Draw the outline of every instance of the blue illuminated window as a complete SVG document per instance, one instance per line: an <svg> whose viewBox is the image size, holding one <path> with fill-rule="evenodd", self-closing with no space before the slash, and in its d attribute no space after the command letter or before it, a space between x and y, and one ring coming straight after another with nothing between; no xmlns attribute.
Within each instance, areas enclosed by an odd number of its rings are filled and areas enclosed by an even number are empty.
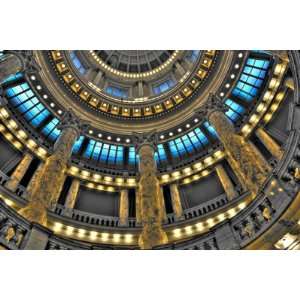
<svg viewBox="0 0 300 300"><path fill-rule="evenodd" d="M94 147L96 142L94 140L90 140L85 151L83 156L86 158L91 158L91 156L93 152Z"/></svg>
<svg viewBox="0 0 300 300"><path fill-rule="evenodd" d="M124 156L124 148L123 146L108 144L100 142L96 142L96 141L91 139L85 151L84 156L86 158L92 159L99 162L103 163L112 164L123 164Z"/></svg>
<svg viewBox="0 0 300 300"><path fill-rule="evenodd" d="M211 125L210 124L208 121L204 122L203 124L209 133L210 133L211 137L215 139L216 137L217 139L217 134L213 126Z"/></svg>
<svg viewBox="0 0 300 300"><path fill-rule="evenodd" d="M59 120L57 118L53 118L42 130L42 132L46 138L52 141L55 141L59 136L61 132L61 130L57 129L57 125L59 124Z"/></svg>
<svg viewBox="0 0 300 300"><path fill-rule="evenodd" d="M192 153L201 148L209 142L207 138L201 130L200 128L196 128L196 129L181 137L171 141L168 143L172 156L176 158L181 157L185 156L184 155Z"/></svg>
<svg viewBox="0 0 300 300"><path fill-rule="evenodd" d="M157 161L158 164L166 161L166 159L167 159L165 150L163 144L158 144L157 147L157 151L156 151L154 156L156 161Z"/></svg>
<svg viewBox="0 0 300 300"><path fill-rule="evenodd" d="M23 77L23 74L21 73L17 73L12 75L11 75L2 81L2 85L3 84L11 83Z"/></svg>
<svg viewBox="0 0 300 300"><path fill-rule="evenodd" d="M164 82L157 85L153 87L153 90L154 94L158 95L165 92L170 89L175 85L174 81L170 79L169 79L165 81Z"/></svg>
<svg viewBox="0 0 300 300"><path fill-rule="evenodd" d="M75 52L76 51L71 51L70 54L71 59L73 64L78 70L81 74L85 74L86 72L86 70L80 61Z"/></svg>
<svg viewBox="0 0 300 300"><path fill-rule="evenodd" d="M105 88L106 93L107 93L112 96L120 98L124 98L124 99L128 98L128 90L118 87L114 86L109 86Z"/></svg>
<svg viewBox="0 0 300 300"><path fill-rule="evenodd" d="M133 147L129 147L128 161L130 165L136 165L137 161L137 156L135 151L135 147L131 146Z"/></svg>
<svg viewBox="0 0 300 300"><path fill-rule="evenodd" d="M84 140L84 136L80 136L79 138L74 144L72 151L73 154L77 154L79 151L81 147Z"/></svg>
<svg viewBox="0 0 300 300"><path fill-rule="evenodd" d="M240 118L243 113L245 112L245 108L242 107L242 106L230 99L227 99L225 102L225 103L229 108L226 112L225 114L230 118L230 120L234 122L235 121Z"/></svg>
<svg viewBox="0 0 300 300"><path fill-rule="evenodd" d="M20 112L23 117L35 128L39 126L50 114L50 113L34 94L27 83L24 83L7 89L6 92L7 98L10 103L16 109Z"/></svg>
<svg viewBox="0 0 300 300"><path fill-rule="evenodd" d="M259 89L262 85L264 79L269 66L269 62L268 60L249 58L247 61L239 80L237 84L232 93L236 96L243 100L248 101L252 101L257 94Z"/></svg>
<svg viewBox="0 0 300 300"><path fill-rule="evenodd" d="M192 62L195 62L197 59L200 53L200 50L193 50L191 51L190 51L186 57L188 57L186 58Z"/></svg>

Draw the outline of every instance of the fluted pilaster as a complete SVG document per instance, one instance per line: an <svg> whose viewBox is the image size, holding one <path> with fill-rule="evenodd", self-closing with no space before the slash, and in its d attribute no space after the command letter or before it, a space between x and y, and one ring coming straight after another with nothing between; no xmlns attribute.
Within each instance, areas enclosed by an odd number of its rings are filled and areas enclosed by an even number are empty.
<svg viewBox="0 0 300 300"><path fill-rule="evenodd" d="M141 224L141 205L140 194L138 188L139 187L136 187L135 192L135 197L136 213L136 222L139 224Z"/></svg>
<svg viewBox="0 0 300 300"><path fill-rule="evenodd" d="M33 157L30 153L26 153L14 171L10 178L10 179L5 185L8 189L14 192L17 188L20 182L24 176L28 169L33 159Z"/></svg>
<svg viewBox="0 0 300 300"><path fill-rule="evenodd" d="M183 215L183 211L182 207L181 200L177 184L171 184L170 186L170 190L172 205L173 211L175 215L176 219L182 219Z"/></svg>
<svg viewBox="0 0 300 300"><path fill-rule="evenodd" d="M161 204L162 216L162 220L165 221L167 220L167 216L165 202L163 188L164 187L160 186L160 196Z"/></svg>
<svg viewBox="0 0 300 300"><path fill-rule="evenodd" d="M237 195L238 195L230 178L222 165L221 166L220 164L215 167L219 179L222 185L228 199L229 200L231 200L237 197Z"/></svg>
<svg viewBox="0 0 300 300"><path fill-rule="evenodd" d="M129 209L129 205L128 190L121 190L120 193L119 210L119 221L121 226L126 226L128 225Z"/></svg>
<svg viewBox="0 0 300 300"><path fill-rule="evenodd" d="M80 180L79 180L75 178L72 181L71 185L68 191L67 198L66 196L65 204L64 206L68 209L74 209L76 202L80 186Z"/></svg>
<svg viewBox="0 0 300 300"><path fill-rule="evenodd" d="M272 155L274 157L279 160L281 160L282 156L283 156L284 152L281 148L271 136L261 127L260 127L256 130L256 134L257 136L267 149Z"/></svg>

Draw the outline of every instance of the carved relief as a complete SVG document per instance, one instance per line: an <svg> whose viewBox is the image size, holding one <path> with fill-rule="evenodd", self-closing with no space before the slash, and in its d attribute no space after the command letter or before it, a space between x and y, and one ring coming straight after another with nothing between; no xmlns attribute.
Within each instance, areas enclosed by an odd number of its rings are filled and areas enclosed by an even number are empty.
<svg viewBox="0 0 300 300"><path fill-rule="evenodd" d="M165 243L168 241L166 233L162 229L161 224L163 217L162 202L159 181L156 176L156 164L154 158L154 148L146 143L139 148L140 164L139 162L140 179L138 185L138 190L140 202L142 225L143 223L143 229L139 239L139 244L142 249L151 249L155 246Z"/></svg>
<svg viewBox="0 0 300 300"><path fill-rule="evenodd" d="M221 111L213 111L209 116L209 120L216 130L228 156L228 159L235 172L239 175L242 185L249 190L255 195L266 179L269 173L270 168L266 161L262 157L261 155L253 145L245 140L241 135L235 133L233 125Z"/></svg>
<svg viewBox="0 0 300 300"><path fill-rule="evenodd" d="M62 132L54 147L54 153L48 158L46 160L41 170L39 170L40 176L36 176L31 184L31 190L28 196L28 205L19 211L19 213L32 222L36 222L46 226L47 218L47 210L55 205L57 201L65 179L65 173L68 161L71 156L73 146L80 133L81 129L87 127L80 121L78 121L72 112L67 112L62 121Z"/></svg>

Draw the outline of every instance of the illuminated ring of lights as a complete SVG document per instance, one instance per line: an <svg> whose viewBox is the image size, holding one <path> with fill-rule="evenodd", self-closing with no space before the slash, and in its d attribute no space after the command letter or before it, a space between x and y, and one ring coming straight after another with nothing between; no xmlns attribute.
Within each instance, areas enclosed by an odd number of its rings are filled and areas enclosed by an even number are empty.
<svg viewBox="0 0 300 300"><path fill-rule="evenodd" d="M174 61L180 51L179 50L175 50L174 52L163 64L156 68L150 71L138 73L133 73L123 72L113 68L107 64L100 58L97 55L93 50L90 50L89 52L93 59L103 68L107 71L110 72L115 75L126 78L131 78L136 79L149 77L153 75L162 71Z"/></svg>
<svg viewBox="0 0 300 300"><path fill-rule="evenodd" d="M155 115L163 113L175 107L179 104L182 104L206 78L214 64L214 59L216 55L216 51L209 50L204 52L203 56L199 63L199 67L192 75L188 81L184 83L180 90L176 91L173 95L169 96L161 97L162 98L159 103L154 103L141 107L132 107L122 106L105 101L103 98L96 97L83 86L80 81L76 79L76 75L72 74L71 70L59 51L50 51L55 64L56 69L65 82L71 89L77 95L87 104L93 109L112 115L128 118L134 118L151 117ZM120 102L117 99L111 98L111 100ZM109 98L106 94L105 98Z"/></svg>

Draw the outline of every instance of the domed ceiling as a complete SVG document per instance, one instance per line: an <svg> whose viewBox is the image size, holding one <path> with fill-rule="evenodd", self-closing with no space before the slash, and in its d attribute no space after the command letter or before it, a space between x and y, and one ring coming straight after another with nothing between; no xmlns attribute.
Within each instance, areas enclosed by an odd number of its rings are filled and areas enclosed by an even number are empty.
<svg viewBox="0 0 300 300"><path fill-rule="evenodd" d="M54 51L38 51L34 54L41 68L38 76L29 77L29 82L46 103L55 118L53 122L55 126L66 109L72 108L82 118L90 122L91 127L86 138L82 137L82 144L91 141L95 144L99 143L111 145L115 143L124 163L111 164L106 160L105 167L123 170L125 165L131 170L135 170L134 151L132 137L132 132L149 132L155 128L159 136L160 145L159 168L173 168L191 161L204 154L218 142L213 128L194 112L206 103L209 93L217 94L222 101L226 100L232 92L238 93L235 88L242 73L244 64L249 57L262 57L267 63L270 59L267 54L255 53L249 53L245 51L200 51L196 50L136 51L103 51L99 50L87 51ZM238 126L242 121L244 113L251 108L248 101L238 99L237 105L230 102L230 106L235 105L238 111L232 115ZM185 136L190 136L195 142L190 141L193 150L180 149L175 145L175 141L179 141ZM81 149L81 144L77 153L82 153L83 157L94 158L93 153L87 154ZM96 162L86 158L87 164ZM103 165L102 159L98 159L97 164ZM272 63L268 63L265 73L269 68Z"/></svg>
<svg viewBox="0 0 300 300"><path fill-rule="evenodd" d="M41 68L39 73L28 77L27 87L33 93L40 97L47 107L47 112L40 121L43 126L39 131L49 148L57 138L60 131L56 129L64 112L70 108L83 119L90 123L90 131L79 139L73 153L74 162L83 163L87 169L97 169L102 172L114 172L134 174L136 170L136 156L132 138L133 132L149 132L155 128L159 138L158 150L156 156L160 172L179 168L207 155L218 147L219 142L212 126L195 112L206 104L210 92L216 94L228 107L227 113L236 126L240 127L248 112L255 107L256 97L263 86L263 81L272 65L271 57L266 53L244 51L186 50L145 50L141 51L131 50L107 50L73 51L55 50L51 51L35 51L33 55ZM260 71L260 78L249 85L243 83L242 76L248 76L248 69ZM101 154L103 147L109 148L107 155ZM110 156L110 149L114 155Z"/></svg>
<svg viewBox="0 0 300 300"><path fill-rule="evenodd" d="M154 156L157 166L157 175L166 199L171 199L171 185L177 185L183 196L184 219L177 219L172 215L174 208L165 207L170 216L166 218L169 227L178 222L187 223L220 208L231 207L235 202L238 206L228 214L233 216L245 207L248 200L234 168L226 158L228 154L215 129L209 121L207 111L213 105L222 106L225 114L237 133L244 138L251 139L251 143L257 147L267 159L271 169L275 167L280 159L261 140L267 135L257 131L258 127L266 127L284 99L292 99L286 87L291 84L286 78L290 75L286 58L275 52L261 51L179 50L49 50L45 51L10 51L19 56L32 56L36 65L5 79L1 84L7 107L1 110L2 132L8 129L16 132L16 140L9 134L4 135L17 148L35 153L39 159L44 160L53 152L53 148L61 133L60 125L65 112L71 110L85 122L89 122L89 129L81 134L74 145L67 171L68 177L79 179L81 187L113 194L128 189L131 199L135 199L131 192L137 187L139 158L136 152L134 135L156 131L157 145ZM275 124L268 132L282 146L288 135ZM231 181L227 178L232 178L232 185L234 202L230 203L226 183ZM132 210L130 223L134 230L138 230L134 218L136 211ZM97 214L97 200L92 203L92 213ZM94 197L90 194L79 203L87 203ZM184 237L189 234L178 235L174 230L174 239ZM118 224L118 219L109 220L110 224ZM57 213L64 211L57 207ZM103 204L108 196L103 196Z"/></svg>

